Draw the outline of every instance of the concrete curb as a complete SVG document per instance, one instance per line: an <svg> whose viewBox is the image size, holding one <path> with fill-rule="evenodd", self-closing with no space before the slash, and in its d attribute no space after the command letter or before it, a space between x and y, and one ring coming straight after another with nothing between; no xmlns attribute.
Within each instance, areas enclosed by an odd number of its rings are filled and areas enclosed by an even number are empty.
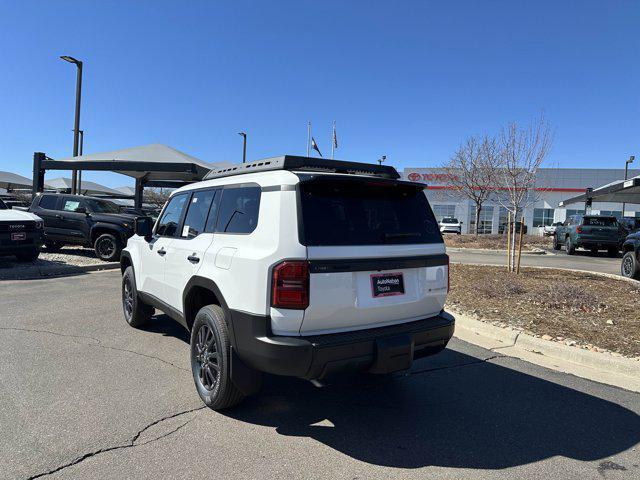
<svg viewBox="0 0 640 480"><path fill-rule="evenodd" d="M45 278L56 276L65 276L76 275L88 272L115 269L120 267L120 262L101 262L103 263L81 266L68 265L54 266L44 266L40 267L36 266L18 271L10 271L6 273L0 273L0 280L29 280Z"/></svg>
<svg viewBox="0 0 640 480"><path fill-rule="evenodd" d="M447 251L457 252L476 253L498 253L506 255L507 251L506 250L492 249L470 248L456 247L446 247ZM523 251L521 255L555 255L544 250L536 248L530 251Z"/></svg>
<svg viewBox="0 0 640 480"><path fill-rule="evenodd" d="M520 267L523 269L547 269L571 272L576 273L581 273L594 275L627 282L637 286L640 282L639 280L632 279L624 277L621 275L595 271L551 266L537 266L528 265ZM451 264L494 267L502 267L506 269L506 265L501 265L485 263L452 261Z"/></svg>
<svg viewBox="0 0 640 480"><path fill-rule="evenodd" d="M552 369L627 389L633 391L640 392L640 361L624 357L618 357L606 352L596 352L541 339L514 329L497 327L472 318L458 311L450 310L456 318L456 325L455 336L460 339L505 355L519 358Z"/></svg>

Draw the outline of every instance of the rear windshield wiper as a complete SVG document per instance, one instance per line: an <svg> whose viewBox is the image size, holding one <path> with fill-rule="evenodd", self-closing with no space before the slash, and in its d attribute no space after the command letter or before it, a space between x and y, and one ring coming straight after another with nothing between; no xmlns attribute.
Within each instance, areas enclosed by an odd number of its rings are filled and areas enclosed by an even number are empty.
<svg viewBox="0 0 640 480"><path fill-rule="evenodd" d="M383 240L388 240L400 238L414 237L418 237L421 236L421 232L408 232L404 233L384 233L382 236Z"/></svg>

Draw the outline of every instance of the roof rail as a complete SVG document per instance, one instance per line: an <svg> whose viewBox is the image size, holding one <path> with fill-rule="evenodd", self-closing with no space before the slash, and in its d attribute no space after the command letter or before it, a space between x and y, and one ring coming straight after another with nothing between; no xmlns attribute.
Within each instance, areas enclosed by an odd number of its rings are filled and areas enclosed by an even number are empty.
<svg viewBox="0 0 640 480"><path fill-rule="evenodd" d="M278 170L290 170L320 172L375 176L384 178L395 179L401 178L394 167L364 163L335 160L329 160L298 156L285 155L256 161L250 163L238 164L227 168L210 171L203 179L211 179L231 176L249 173Z"/></svg>

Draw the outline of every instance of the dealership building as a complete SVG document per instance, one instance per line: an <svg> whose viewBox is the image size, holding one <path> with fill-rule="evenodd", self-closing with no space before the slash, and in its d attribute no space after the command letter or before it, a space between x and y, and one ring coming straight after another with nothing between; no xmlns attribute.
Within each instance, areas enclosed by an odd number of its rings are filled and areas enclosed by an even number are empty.
<svg viewBox="0 0 640 480"><path fill-rule="evenodd" d="M530 204L525 207L523 215L530 234L542 233L542 226L565 220L567 216L585 212L585 203L568 204L565 209L558 206L560 202L583 193L589 188L596 188L612 182L624 179L624 169L577 169L549 168L540 170L537 175L535 193ZM475 231L475 204L470 200L462 197L451 185L448 175L438 168L405 168L402 178L426 184L426 194L438 221L445 217L454 217L463 222L463 232L471 233ZM507 222L508 210L497 201L488 201L483 204L479 224L479 233L499 233L500 226ZM591 214L613 215L619 218L623 216L623 205L619 203L603 203L593 202ZM625 204L624 217L640 217L640 204ZM640 174L640 170L629 170L628 179Z"/></svg>

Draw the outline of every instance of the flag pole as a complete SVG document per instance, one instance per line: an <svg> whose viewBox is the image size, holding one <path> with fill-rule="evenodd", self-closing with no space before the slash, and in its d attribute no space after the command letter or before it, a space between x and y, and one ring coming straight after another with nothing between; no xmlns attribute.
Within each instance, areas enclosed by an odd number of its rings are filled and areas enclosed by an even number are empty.
<svg viewBox="0 0 640 480"><path fill-rule="evenodd" d="M332 148L331 155L331 159L334 159L335 142L336 130L336 123L334 119L333 124L333 126L331 142Z"/></svg>
<svg viewBox="0 0 640 480"><path fill-rule="evenodd" d="M308 131L307 150L307 157L310 157L311 136L311 123L309 120L308 125Z"/></svg>

